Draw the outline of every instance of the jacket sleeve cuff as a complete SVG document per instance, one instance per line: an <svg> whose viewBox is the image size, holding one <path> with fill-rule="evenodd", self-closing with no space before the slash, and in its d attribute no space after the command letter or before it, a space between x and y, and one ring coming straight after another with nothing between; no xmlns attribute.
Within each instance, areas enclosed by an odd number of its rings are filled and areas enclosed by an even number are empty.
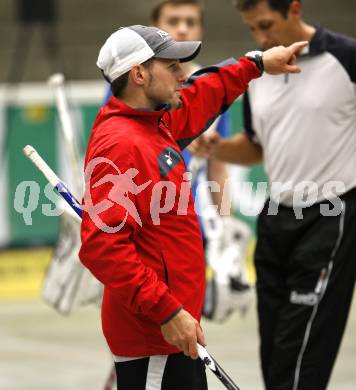
<svg viewBox="0 0 356 390"><path fill-rule="evenodd" d="M258 68L256 64L252 61L245 57L243 57L239 59L239 62L245 65L250 79L250 80L255 79L261 77L261 72Z"/></svg>
<svg viewBox="0 0 356 390"><path fill-rule="evenodd" d="M182 305L174 296L167 292L161 297L161 298L157 304L152 307L149 313L150 318L159 324L163 324L168 321L176 315L182 307Z"/></svg>
<svg viewBox="0 0 356 390"><path fill-rule="evenodd" d="M182 306L178 308L179 309L175 311L175 312L162 322L160 324L161 326L167 323L177 315L183 308L183 306Z"/></svg>

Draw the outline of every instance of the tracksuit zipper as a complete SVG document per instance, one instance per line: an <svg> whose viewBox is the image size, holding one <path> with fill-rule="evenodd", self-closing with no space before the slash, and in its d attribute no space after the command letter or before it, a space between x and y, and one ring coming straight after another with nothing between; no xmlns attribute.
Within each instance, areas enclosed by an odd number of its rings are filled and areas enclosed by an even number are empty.
<svg viewBox="0 0 356 390"><path fill-rule="evenodd" d="M162 261L164 269L165 279L165 281L168 287L168 271L165 261L162 251L161 253Z"/></svg>

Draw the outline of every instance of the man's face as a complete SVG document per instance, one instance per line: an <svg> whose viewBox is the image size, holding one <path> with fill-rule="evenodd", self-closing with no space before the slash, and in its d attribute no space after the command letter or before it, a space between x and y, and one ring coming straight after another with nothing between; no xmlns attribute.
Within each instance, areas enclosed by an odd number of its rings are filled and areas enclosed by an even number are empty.
<svg viewBox="0 0 356 390"><path fill-rule="evenodd" d="M160 16L156 24L157 27L169 33L173 39L179 41L200 40L202 36L202 28L201 11L199 6L187 4L176 5L166 4L161 10Z"/></svg>
<svg viewBox="0 0 356 390"><path fill-rule="evenodd" d="M149 99L151 108L156 108L163 104L169 103L172 108L179 108L182 104L180 99L182 86L185 80L185 75L178 60L154 59L152 65L147 69L148 77L144 86L145 96Z"/></svg>
<svg viewBox="0 0 356 390"><path fill-rule="evenodd" d="M289 12L285 18L280 12L271 9L266 1L261 1L255 6L245 11L241 12L241 14L243 21L249 28L257 43L261 48L266 49L279 45L283 45L286 46L290 44L291 37L291 33L295 20Z"/></svg>

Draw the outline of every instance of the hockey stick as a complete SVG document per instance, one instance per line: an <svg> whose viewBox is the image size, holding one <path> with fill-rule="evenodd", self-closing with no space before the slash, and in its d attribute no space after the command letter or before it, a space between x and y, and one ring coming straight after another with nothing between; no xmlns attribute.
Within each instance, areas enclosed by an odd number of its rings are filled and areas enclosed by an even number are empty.
<svg viewBox="0 0 356 390"><path fill-rule="evenodd" d="M206 159L200 158L201 157L192 156L190 160L188 170L191 174L191 183L193 183L196 181L198 174L203 167L206 163Z"/></svg>
<svg viewBox="0 0 356 390"><path fill-rule="evenodd" d="M199 344L198 345L198 353L200 358L204 363L215 375L228 390L240 390L240 389L233 381L217 362L208 352L204 347Z"/></svg>
<svg viewBox="0 0 356 390"><path fill-rule="evenodd" d="M80 203L71 193L66 186L53 171L37 152L32 146L28 145L23 148L24 155L29 158L43 174L49 182L54 188L57 192L69 205L80 218L82 218L82 207Z"/></svg>
<svg viewBox="0 0 356 390"><path fill-rule="evenodd" d="M48 85L53 88L55 97L56 105L60 121L66 147L69 152L69 156L73 173L73 177L76 178L75 185L75 191L78 196L81 196L83 191L83 183L81 171L81 167L79 153L76 146L74 135L74 130L69 110L67 98L65 93L64 84L65 79L63 74L57 73L51 76L48 80Z"/></svg>
<svg viewBox="0 0 356 390"><path fill-rule="evenodd" d="M25 155L33 162L59 194L72 208L81 219L82 216L82 209L80 204L70 192L64 184L42 158L32 146L28 145L23 150ZM237 386L205 348L198 343L198 353L200 358L204 363L215 375L228 390L240 390Z"/></svg>

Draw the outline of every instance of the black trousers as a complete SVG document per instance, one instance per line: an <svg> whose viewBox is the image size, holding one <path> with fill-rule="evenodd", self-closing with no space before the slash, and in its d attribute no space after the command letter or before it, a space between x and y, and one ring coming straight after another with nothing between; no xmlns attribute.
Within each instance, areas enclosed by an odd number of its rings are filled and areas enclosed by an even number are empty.
<svg viewBox="0 0 356 390"><path fill-rule="evenodd" d="M322 216L319 203L303 210L303 219L297 219L292 208L280 207L277 215L268 215L268 201L259 218L257 228L257 243L255 255L255 263L257 275L257 288L261 363L266 390L322 390L326 389L342 338L347 320L355 283L356 269L356 188L342 196L342 212L335 216Z"/></svg>
<svg viewBox="0 0 356 390"><path fill-rule="evenodd" d="M208 390L204 363L200 359L194 360L181 353L165 356L155 356L137 359L124 362L116 362L115 365L117 377L117 388L120 390Z"/></svg>

